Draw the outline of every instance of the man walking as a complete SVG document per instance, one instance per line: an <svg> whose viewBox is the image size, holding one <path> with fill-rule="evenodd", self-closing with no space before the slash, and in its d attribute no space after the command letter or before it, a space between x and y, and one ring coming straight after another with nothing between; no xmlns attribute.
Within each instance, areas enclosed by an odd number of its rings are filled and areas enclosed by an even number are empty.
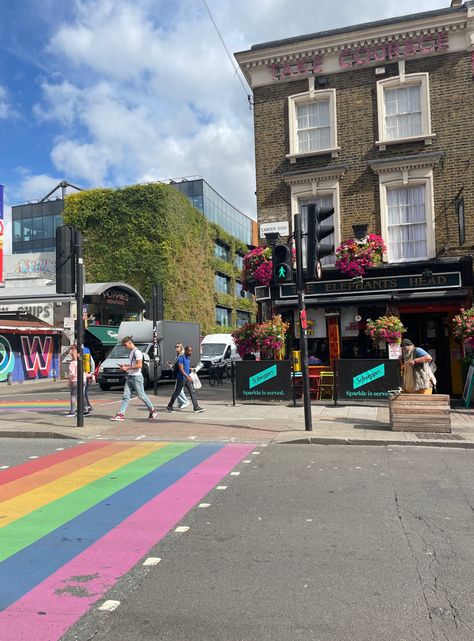
<svg viewBox="0 0 474 641"><path fill-rule="evenodd" d="M121 344L130 351L129 360L129 365L120 365L120 368L127 373L122 401L118 414L110 419L116 421L123 421L125 417L125 413L132 395L135 391L140 400L146 405L149 411L149 419L155 418L158 411L154 409L153 405L144 390L144 379L142 374L143 354L134 344L131 336L124 337Z"/></svg>
<svg viewBox="0 0 474 641"><path fill-rule="evenodd" d="M170 412L174 412L173 405L181 392L184 386L189 392L193 406L195 412L202 412L205 410L199 406L197 401L196 394L190 373L191 370L190 365L190 358L192 354L192 347L188 345L185 348L184 353L179 356L177 360L178 370L177 375L176 386L172 396L168 404L167 409Z"/></svg>

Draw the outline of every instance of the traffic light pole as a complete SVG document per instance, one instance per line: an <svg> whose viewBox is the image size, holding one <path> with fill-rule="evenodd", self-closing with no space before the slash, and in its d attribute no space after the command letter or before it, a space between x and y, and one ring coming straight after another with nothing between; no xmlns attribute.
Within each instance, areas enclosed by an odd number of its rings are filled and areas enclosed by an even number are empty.
<svg viewBox="0 0 474 641"><path fill-rule="evenodd" d="M76 281L76 296L77 318L77 352L78 356L77 371L77 427L84 427L84 385L83 374L84 370L83 363L83 347L84 329L83 312L84 290L84 270L82 240L82 233L78 230L74 230L75 236Z"/></svg>
<svg viewBox="0 0 474 641"><path fill-rule="evenodd" d="M158 286L156 283L153 287L152 309L153 319L153 381L154 395L158 397L158 364L157 360L158 352L157 327L158 317Z"/></svg>
<svg viewBox="0 0 474 641"><path fill-rule="evenodd" d="M308 361L307 327L306 322L306 313L304 295L302 249L302 237L301 214L298 213L294 215L294 234L296 254L296 287L298 299L298 305L300 332L300 344L301 350L303 394L305 425L305 431L312 431L312 419L309 378Z"/></svg>

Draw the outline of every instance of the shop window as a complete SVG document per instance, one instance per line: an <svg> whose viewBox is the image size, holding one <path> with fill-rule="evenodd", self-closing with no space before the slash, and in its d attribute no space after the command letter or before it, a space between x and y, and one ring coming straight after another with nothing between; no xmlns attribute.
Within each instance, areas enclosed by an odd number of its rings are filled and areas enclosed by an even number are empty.
<svg viewBox="0 0 474 641"><path fill-rule="evenodd" d="M226 294L230 294L230 278L224 275L219 274L215 274L215 291L221 293Z"/></svg>
<svg viewBox="0 0 474 641"><path fill-rule="evenodd" d="M395 261L428 259L427 240L426 195L426 189L424 185L404 187L387 189L387 209L388 221L387 228L388 234L387 239L390 260Z"/></svg>
<svg viewBox="0 0 474 641"><path fill-rule="evenodd" d="M228 308L220 307L215 307L215 319L216 325L230 327L232 324L232 310Z"/></svg>
<svg viewBox="0 0 474 641"><path fill-rule="evenodd" d="M382 151L386 145L421 140L425 139L425 144L430 144L434 135L431 131L431 125L429 91L429 81L427 73L419 73L398 76L381 80L377 83L378 115L379 139L376 143Z"/></svg>
<svg viewBox="0 0 474 641"><path fill-rule="evenodd" d="M339 149L337 145L336 102L336 91L332 90L311 91L289 97L289 127L290 153L286 156L294 163L298 156L306 156L328 154L336 156Z"/></svg>

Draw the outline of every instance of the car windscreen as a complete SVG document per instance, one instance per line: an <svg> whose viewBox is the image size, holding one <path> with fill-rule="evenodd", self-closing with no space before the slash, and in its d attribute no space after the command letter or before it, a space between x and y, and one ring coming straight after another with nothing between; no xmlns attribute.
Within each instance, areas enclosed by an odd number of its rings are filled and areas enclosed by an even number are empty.
<svg viewBox="0 0 474 641"><path fill-rule="evenodd" d="M129 359L130 351L125 347L121 345L116 345L111 351L106 358L113 359L113 358L120 359ZM135 346L135 347L143 352L147 349L147 344L139 344Z"/></svg>
<svg viewBox="0 0 474 641"><path fill-rule="evenodd" d="M208 343L210 344L202 344L201 347L202 352L201 353L202 356L221 356L225 350L226 346L225 344L214 344Z"/></svg>

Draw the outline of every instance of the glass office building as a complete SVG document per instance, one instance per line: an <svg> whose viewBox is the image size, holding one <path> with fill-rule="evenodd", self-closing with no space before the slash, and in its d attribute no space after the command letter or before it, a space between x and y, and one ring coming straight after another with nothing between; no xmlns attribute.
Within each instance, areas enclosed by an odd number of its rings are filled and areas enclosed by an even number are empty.
<svg viewBox="0 0 474 641"><path fill-rule="evenodd" d="M221 196L202 178L193 178L194 179L171 180L169 184L180 192L190 200L194 207L201 211L208 220L218 225L231 235L249 245L252 244L252 220L247 216L233 206Z"/></svg>
<svg viewBox="0 0 474 641"><path fill-rule="evenodd" d="M12 253L17 254L43 252L55 251L55 236L56 228L63 224L62 214L63 208L63 199L12 206Z"/></svg>

